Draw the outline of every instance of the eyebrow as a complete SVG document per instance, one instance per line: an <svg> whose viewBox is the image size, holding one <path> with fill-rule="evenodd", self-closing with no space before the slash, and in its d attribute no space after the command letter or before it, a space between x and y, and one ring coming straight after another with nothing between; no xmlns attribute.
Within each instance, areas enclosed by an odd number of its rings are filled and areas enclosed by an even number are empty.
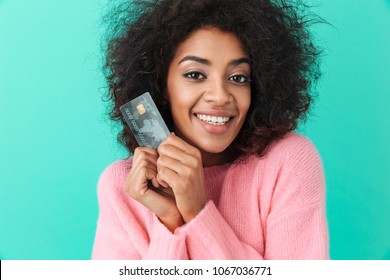
<svg viewBox="0 0 390 280"><path fill-rule="evenodd" d="M180 60L178 64L180 64L186 61L193 61L206 65L211 65L211 64L210 60L203 58L197 56L189 55ZM243 58L235 59L229 62L229 66L236 66L241 64L246 63L250 65L250 59L246 57L241 57Z"/></svg>

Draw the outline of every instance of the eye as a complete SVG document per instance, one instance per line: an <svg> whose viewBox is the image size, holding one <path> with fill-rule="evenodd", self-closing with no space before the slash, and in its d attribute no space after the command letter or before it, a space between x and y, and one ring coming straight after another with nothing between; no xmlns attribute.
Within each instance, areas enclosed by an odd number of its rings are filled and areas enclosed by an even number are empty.
<svg viewBox="0 0 390 280"><path fill-rule="evenodd" d="M230 76L228 80L239 84L248 84L250 82L250 78L249 80L248 76L241 74L237 75L234 75Z"/></svg>
<svg viewBox="0 0 390 280"><path fill-rule="evenodd" d="M196 71L190 71L192 72L188 72L183 75L186 78L193 80L202 80L206 79L206 76L200 72Z"/></svg>

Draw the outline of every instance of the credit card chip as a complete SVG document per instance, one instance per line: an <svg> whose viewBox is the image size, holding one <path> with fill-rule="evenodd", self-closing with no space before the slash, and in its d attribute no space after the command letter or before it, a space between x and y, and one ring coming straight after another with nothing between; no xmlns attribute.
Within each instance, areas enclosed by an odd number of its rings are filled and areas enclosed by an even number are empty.
<svg viewBox="0 0 390 280"><path fill-rule="evenodd" d="M142 114L146 113L146 110L143 104L138 104L136 107L138 112L139 112L140 115L144 115Z"/></svg>

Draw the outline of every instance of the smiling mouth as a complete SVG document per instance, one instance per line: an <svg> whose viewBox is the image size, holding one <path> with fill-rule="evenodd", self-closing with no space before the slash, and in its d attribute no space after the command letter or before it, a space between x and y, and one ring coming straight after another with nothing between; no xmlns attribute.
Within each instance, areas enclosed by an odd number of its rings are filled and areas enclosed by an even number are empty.
<svg viewBox="0 0 390 280"><path fill-rule="evenodd" d="M195 114L196 117L202 121L212 125L216 125L219 126L224 125L229 122L232 118L230 117L226 117L214 116L202 114Z"/></svg>

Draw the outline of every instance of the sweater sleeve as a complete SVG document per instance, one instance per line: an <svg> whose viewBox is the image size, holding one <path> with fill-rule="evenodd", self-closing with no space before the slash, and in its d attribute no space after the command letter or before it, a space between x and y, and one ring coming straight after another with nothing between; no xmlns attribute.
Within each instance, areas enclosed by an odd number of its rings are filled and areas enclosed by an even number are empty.
<svg viewBox="0 0 390 280"><path fill-rule="evenodd" d="M278 175L278 179L273 190L271 201L271 208L266 223L266 237L267 235L265 259L329 259L329 242L327 222L326 218L325 191L325 181L322 163L317 151L312 143L307 139L302 137L301 141L291 148L284 151L285 156Z"/></svg>
<svg viewBox="0 0 390 280"><path fill-rule="evenodd" d="M214 203L210 201L200 213L191 222L180 229L187 237L187 248L190 259L316 259L328 259L328 235L325 211L325 187L322 164L314 147L307 139L295 145L290 146L278 154L278 158L283 160L275 160L267 163L268 168L273 165L271 174L278 173L275 179L262 178L266 181L271 179L273 187L259 195L268 196L269 208L264 224L264 256L253 247L239 239L232 228L219 212ZM248 213L248 219L252 219L252 215L259 215L255 213ZM262 225L253 224L254 227L262 227ZM277 165L275 161L281 161ZM246 182L246 178L241 179Z"/></svg>
<svg viewBox="0 0 390 280"><path fill-rule="evenodd" d="M129 259L169 259L173 260L178 259L188 259L185 243L185 237L173 234L160 222L156 216L140 204L129 197L125 190L124 184L127 172L125 166L124 161L119 161L109 166L101 175L98 184L99 215L94 245L92 255L92 259L104 259L108 260Z"/></svg>
<svg viewBox="0 0 390 280"><path fill-rule="evenodd" d="M235 259L250 260L261 260L263 258L254 248L240 240L230 226L221 215L213 202L209 201L199 214L191 222L180 229L181 233L186 234L187 238L187 248L190 259L200 259L231 260Z"/></svg>

